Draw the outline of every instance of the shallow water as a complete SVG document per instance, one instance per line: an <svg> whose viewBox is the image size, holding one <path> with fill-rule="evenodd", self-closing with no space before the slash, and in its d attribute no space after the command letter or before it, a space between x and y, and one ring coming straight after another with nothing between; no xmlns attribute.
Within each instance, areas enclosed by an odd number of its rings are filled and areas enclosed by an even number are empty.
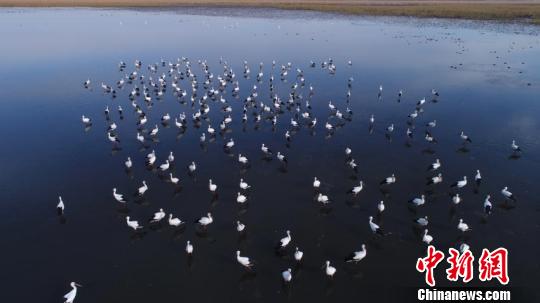
<svg viewBox="0 0 540 303"><path fill-rule="evenodd" d="M0 297L3 302L60 302L71 280L84 285L75 302L158 302L162 301L247 302L387 301L403 294L415 299L415 288L424 286L423 276L413 269L417 258L425 254L425 246L411 220L428 214L435 246L444 251L465 241L478 258L482 248L508 247L510 285L531 303L540 274L538 235L539 191L535 184L540 166L540 40L537 28L520 25L402 18L343 17L339 15L271 10L193 8L176 10L0 9L0 90L0 126L3 132L0 154L0 211L4 214L0 226L3 241ZM197 61L206 60L215 77L223 72L220 56L230 64L240 82L240 98L232 98L230 83L224 96L233 108L231 131L201 146L198 139L209 122L196 129L192 122L181 136L173 123L168 128L160 127L159 140L145 149L135 140L136 116L127 97L133 85L125 85L114 100L98 86L102 81L111 85L134 68L134 59L143 60L142 74L151 75L145 67L162 59L174 62L181 57L188 57L199 80L199 98L203 92L203 72ZM256 83L260 101L270 104L268 85L269 74L276 75L276 91L285 102L299 67L304 71L307 86L298 89L307 100L309 83L313 85L312 112L320 124L313 131L302 125L289 144L283 139L293 113L285 109L274 131L269 122L254 123L249 109L249 122L241 124L242 103ZM126 210L119 207L110 192L114 186L128 197L128 214L144 225L159 207L188 222L184 230L155 226L135 235L125 224ZM191 83L184 79L179 85L189 91L184 105L173 95L169 80L166 96L147 111L150 129L164 113L189 115L199 108L190 104ZM161 164L171 149L177 155L172 172L181 179L181 190L162 180L158 172L144 168L143 159L154 148ZM284 256L276 255L273 246L290 228L294 242L306 255L302 267L295 268L291 249ZM449 185L466 174L471 181L477 168L485 178L478 189L471 185L460 191L464 202L452 208ZM329 99L342 111L346 110L347 78L354 77L349 106L354 112L349 122L329 116ZM111 120L119 124L120 150L112 150L106 136L107 122L102 110L111 106ZM415 123L415 138L406 140L407 116L423 96L429 100ZM440 186L425 187L428 165L440 157L444 182ZM315 201L311 185L314 175L323 181L322 190L332 201L329 208L321 208ZM289 157L286 170L276 159L265 161L259 149L262 142ZM240 177L250 183L249 205L242 209L235 201ZM369 256L357 265L345 264L343 258L366 243ZM255 274L249 274L236 263L235 250L256 260ZM197 230L192 222L210 210L216 219L205 234ZM216 129L224 115L218 102L210 101L209 121ZM422 138L426 122L436 119L438 126L432 131L439 143L431 146ZM349 145L359 166L358 175L346 167L344 149ZM328 259L339 269L333 282L327 280L320 266ZM143 202L135 203L131 195L140 185L146 179L150 188ZM367 222L372 214L389 235L373 236ZM481 206L487 193L492 194L495 210L486 220ZM411 210L406 201L426 192L427 205ZM519 198L516 204L505 203L499 191L506 185ZM282 287L280 271L294 267L294 284ZM65 223L59 219L55 208L59 194L66 203ZM438 286L462 286L445 280L443 263L436 271ZM356 199L345 193L361 179L367 184ZM338 69L334 76L322 69L320 63L332 57ZM206 188L209 177L219 185L219 197L214 201ZM235 159L238 151L250 158L251 166L242 170ZM462 217L473 229L462 237L455 227ZM511 157L510 140L515 139L524 151L519 158ZM395 172L397 184L384 188L378 186L380 180ZM183 250L187 239L195 244L194 258L189 262ZM240 237L234 227L237 219L248 225L246 237ZM462 129L474 140L465 150L458 136ZM293 63L285 82L279 79L279 66ZM79 120L82 113L92 118L94 124L86 132ZM193 160L200 166L194 177L188 176L185 166ZM222 145L231 137L237 142L231 154L224 152ZM326 121L343 125L329 135L323 126ZM126 173L123 164L128 155L135 161L132 173ZM256 82L259 62L265 62L262 83ZM387 208L382 216L376 216L379 200L384 200ZM249 62L251 78L243 78L243 60ZM484 283L475 278L469 286L497 286L496 282ZM436 102L430 102L432 87L441 92ZM385 128L394 122L396 130L386 138ZM120 59L128 64L124 73L116 68ZM88 77L93 81L91 91L81 85ZM377 117L372 133L369 129L369 115ZM122 121L115 109L120 103L125 110ZM398 89L405 91L400 103L396 101ZM376 97L380 83L384 88L381 100ZM154 79L168 69L160 67ZM308 67L311 60L318 62L315 68Z"/></svg>

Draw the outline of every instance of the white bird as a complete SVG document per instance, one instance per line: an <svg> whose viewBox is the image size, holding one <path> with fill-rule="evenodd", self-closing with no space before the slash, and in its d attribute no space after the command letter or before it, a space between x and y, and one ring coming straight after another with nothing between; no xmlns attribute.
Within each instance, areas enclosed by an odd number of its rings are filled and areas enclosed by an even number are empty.
<svg viewBox="0 0 540 303"><path fill-rule="evenodd" d="M167 160L166 159L165 163L160 165L160 169L161 171L165 171L169 169L170 165L169 161Z"/></svg>
<svg viewBox="0 0 540 303"><path fill-rule="evenodd" d="M178 218L173 218L173 214L169 214L168 222L170 226L174 226L177 227L185 223Z"/></svg>
<svg viewBox="0 0 540 303"><path fill-rule="evenodd" d="M109 131L113 131L117 129L117 126L115 122L112 122L109 127L108 130Z"/></svg>
<svg viewBox="0 0 540 303"><path fill-rule="evenodd" d="M511 200L516 201L516 199L512 193L508 190L508 187L504 187L501 191L501 194L506 198Z"/></svg>
<svg viewBox="0 0 540 303"><path fill-rule="evenodd" d="M189 172L191 173L195 172L196 168L196 163L192 161L190 165L188 167Z"/></svg>
<svg viewBox="0 0 540 303"><path fill-rule="evenodd" d="M169 173L169 176L171 183L175 184L179 184L177 183L181 180L179 178L175 177L174 178L172 173Z"/></svg>
<svg viewBox="0 0 540 303"><path fill-rule="evenodd" d="M202 217L197 221L200 225L205 226L206 226L212 223L213 222L213 218L211 214L212 213L207 213L207 216L204 216Z"/></svg>
<svg viewBox="0 0 540 303"><path fill-rule="evenodd" d="M285 137L287 141L291 141L291 136L289 130L287 130L285 134Z"/></svg>
<svg viewBox="0 0 540 303"><path fill-rule="evenodd" d="M142 186L138 188L138 192L139 196L145 195L143 194L149 189L145 181L142 181Z"/></svg>
<svg viewBox="0 0 540 303"><path fill-rule="evenodd" d="M266 154L272 154L271 150L263 143L261 146L261 150Z"/></svg>
<svg viewBox="0 0 540 303"><path fill-rule="evenodd" d="M392 176L387 177L379 183L381 184L379 185L385 185L392 184L396 182L396 178L394 174L390 175Z"/></svg>
<svg viewBox="0 0 540 303"><path fill-rule="evenodd" d="M347 192L350 193L351 193L356 196L357 195L363 190L363 181L361 181L360 180L359 185L355 186Z"/></svg>
<svg viewBox="0 0 540 303"><path fill-rule="evenodd" d="M332 130L333 128L333 126L328 122L326 122L325 127L327 130Z"/></svg>
<svg viewBox="0 0 540 303"><path fill-rule="evenodd" d="M116 200L121 203L126 203L126 201L124 199L122 194L117 193L117 189L115 188L113 188L113 195Z"/></svg>
<svg viewBox="0 0 540 303"><path fill-rule="evenodd" d="M138 132L136 136L137 140L142 143L144 143L145 139L143 135Z"/></svg>
<svg viewBox="0 0 540 303"><path fill-rule="evenodd" d="M193 252L194 249L193 246L189 240L188 240L186 244L185 250L187 254L191 256Z"/></svg>
<svg viewBox="0 0 540 303"><path fill-rule="evenodd" d="M323 195L322 193L319 193L317 197L317 201L323 204L327 204L331 202L330 201L327 195Z"/></svg>
<svg viewBox="0 0 540 303"><path fill-rule="evenodd" d="M462 243L459 248L459 249L462 254L467 251L470 250L470 246L468 244L464 243Z"/></svg>
<svg viewBox="0 0 540 303"><path fill-rule="evenodd" d="M209 179L209 185L208 185L210 192L215 193L217 189L217 185L212 182L212 179Z"/></svg>
<svg viewBox="0 0 540 303"><path fill-rule="evenodd" d="M515 140L512 140L512 142L511 147L514 152L521 152L521 150L519 146L519 145L516 144Z"/></svg>
<svg viewBox="0 0 540 303"><path fill-rule="evenodd" d="M345 154L346 156L350 156L352 152L352 151L348 146L345 150Z"/></svg>
<svg viewBox="0 0 540 303"><path fill-rule="evenodd" d="M130 221L130 217L128 215L126 218L127 225L134 230L141 229L144 227L142 226L140 226L137 220Z"/></svg>
<svg viewBox="0 0 540 303"><path fill-rule="evenodd" d="M312 128L316 126L317 122L317 118L315 117L314 119L310 121L308 125L309 125L310 128Z"/></svg>
<svg viewBox="0 0 540 303"><path fill-rule="evenodd" d="M381 214L385 209L385 206L383 201L380 201L378 205L378 210Z"/></svg>
<svg viewBox="0 0 540 303"><path fill-rule="evenodd" d="M365 258L367 254L367 252L365 244L362 244L362 250L353 252L349 256L346 260L346 262L358 262Z"/></svg>
<svg viewBox="0 0 540 303"><path fill-rule="evenodd" d="M141 126L145 125L146 124L148 120L146 116L144 116L138 121L138 125Z"/></svg>
<svg viewBox="0 0 540 303"><path fill-rule="evenodd" d="M132 166L132 161L130 157L128 157L124 164L126 165L124 166L128 169L130 169Z"/></svg>
<svg viewBox="0 0 540 303"><path fill-rule="evenodd" d="M303 252L298 249L300 248L296 247L295 250L294 257L297 262L300 262L302 260L303 256Z"/></svg>
<svg viewBox="0 0 540 303"><path fill-rule="evenodd" d="M244 226L246 225L240 222L241 221L236 221L237 225L237 227L236 228L238 232L242 232L244 231L246 226Z"/></svg>
<svg viewBox="0 0 540 303"><path fill-rule="evenodd" d="M175 158L173 153L171 150L168 157L169 162L174 162Z"/></svg>
<svg viewBox="0 0 540 303"><path fill-rule="evenodd" d="M115 143L119 143L121 141L116 137L117 136L111 133L112 132L107 132L108 140L111 142Z"/></svg>
<svg viewBox="0 0 540 303"><path fill-rule="evenodd" d="M328 277L332 278L336 272L337 271L336 268L330 265L330 261L326 261L325 266L325 272Z"/></svg>
<svg viewBox="0 0 540 303"><path fill-rule="evenodd" d="M239 203L243 203L247 202L247 197L239 192L237 193L237 197L236 201Z"/></svg>
<svg viewBox="0 0 540 303"><path fill-rule="evenodd" d="M155 150L152 150L151 152L146 155L147 159L155 158L156 156Z"/></svg>
<svg viewBox="0 0 540 303"><path fill-rule="evenodd" d="M428 234L428 229L426 229L423 236L422 241L429 245L433 240L433 237L432 236Z"/></svg>
<svg viewBox="0 0 540 303"><path fill-rule="evenodd" d="M242 177L240 180L240 182L239 186L242 190L246 190L250 188L252 187L246 182L245 182L243 178Z"/></svg>
<svg viewBox="0 0 540 303"><path fill-rule="evenodd" d="M164 217L165 219L166 214L161 207L158 212L155 213L153 219L149 222L153 223L161 221Z"/></svg>
<svg viewBox="0 0 540 303"><path fill-rule="evenodd" d="M65 207L64 203L61 196L59 196L58 199L59 201L57 205L57 210L58 214L63 215Z"/></svg>
<svg viewBox="0 0 540 303"><path fill-rule="evenodd" d="M432 179L428 181L427 185L436 184L438 184L442 182L443 180L442 174L440 172L439 174L431 178Z"/></svg>
<svg viewBox="0 0 540 303"><path fill-rule="evenodd" d="M457 205L458 204L461 202L461 196L460 198L459 193L456 193L456 195L452 197L452 202Z"/></svg>
<svg viewBox="0 0 540 303"><path fill-rule="evenodd" d="M284 238L280 239L280 248L284 248L291 242L292 238L288 229L286 232L287 235Z"/></svg>
<svg viewBox="0 0 540 303"><path fill-rule="evenodd" d="M87 125L91 124L91 119L87 117L84 115L82 115L81 119L82 123Z"/></svg>
<svg viewBox="0 0 540 303"><path fill-rule="evenodd" d="M461 131L460 136L463 141L466 142L472 143L472 140L468 137L470 136L465 135L463 131Z"/></svg>
<svg viewBox="0 0 540 303"><path fill-rule="evenodd" d="M292 127L294 128L298 127L298 122L291 118L291 122L290 122Z"/></svg>
<svg viewBox="0 0 540 303"><path fill-rule="evenodd" d="M372 113L369 120L370 124L373 124L375 120L374 116Z"/></svg>
<svg viewBox="0 0 540 303"><path fill-rule="evenodd" d="M421 217L416 219L415 222L421 226L427 226L429 224L428 217L429 216L424 216L426 217Z"/></svg>
<svg viewBox="0 0 540 303"><path fill-rule="evenodd" d="M480 185L482 178L481 174L479 170L477 170L476 173L475 177L475 181L477 185Z"/></svg>
<svg viewBox="0 0 540 303"><path fill-rule="evenodd" d="M237 259L238 263L239 263L243 266L247 268L251 268L253 265L248 257L244 257L240 255L240 251L238 250L236 251Z"/></svg>
<svg viewBox="0 0 540 303"><path fill-rule="evenodd" d="M177 128L182 128L184 127L183 123L179 122L177 118L175 118L175 124Z"/></svg>
<svg viewBox="0 0 540 303"><path fill-rule="evenodd" d="M460 180L455 182L450 186L453 187L462 188L467 185L467 177L465 176L464 175L463 180Z"/></svg>
<svg viewBox="0 0 540 303"><path fill-rule="evenodd" d="M468 225L462 221L464 220L460 218L458 223L457 228L463 232L469 231L470 230Z"/></svg>
<svg viewBox="0 0 540 303"><path fill-rule="evenodd" d="M434 137L430 132L426 131L425 138L426 141L430 143L437 143L437 141Z"/></svg>
<svg viewBox="0 0 540 303"><path fill-rule="evenodd" d="M288 269L282 272L282 277L284 281L285 282L287 283L291 281L292 279L292 272L291 268L288 268Z"/></svg>
<svg viewBox="0 0 540 303"><path fill-rule="evenodd" d="M231 149L235 144L233 139L231 138L225 145L225 146L227 149Z"/></svg>
<svg viewBox="0 0 540 303"><path fill-rule="evenodd" d="M248 164L248 158L244 156L243 156L240 154L238 154L238 160L240 163L245 165Z"/></svg>
<svg viewBox="0 0 540 303"><path fill-rule="evenodd" d="M369 224L370 228L374 234L375 233L380 232L380 226L373 222L373 218L371 215L369 218Z"/></svg>
<svg viewBox="0 0 540 303"><path fill-rule="evenodd" d="M414 203L413 204L416 206L419 206L424 204L425 202L425 196L423 195L422 194L420 198L414 198L408 202Z"/></svg>
<svg viewBox="0 0 540 303"><path fill-rule="evenodd" d="M492 204L490 200L491 196L489 195L487 195L484 201L484 209L486 213L486 214L490 214L492 210Z"/></svg>
<svg viewBox="0 0 540 303"><path fill-rule="evenodd" d="M149 158L147 160L147 164L150 166L154 165L154 164L157 160L157 158L154 153L150 153L152 154L149 154Z"/></svg>
<svg viewBox="0 0 540 303"><path fill-rule="evenodd" d="M332 104L332 100L331 102L330 100L328 106L331 111L335 110L336 107L334 107L336 106Z"/></svg>
<svg viewBox="0 0 540 303"><path fill-rule="evenodd" d="M159 131L159 128L157 124L156 124L154 128L151 130L150 135L151 136L156 136Z"/></svg>
<svg viewBox="0 0 540 303"><path fill-rule="evenodd" d="M75 282L71 282L70 285L72 289L71 291L64 295L65 302L63 303L73 303L76 297L77 293L77 287L83 287Z"/></svg>
<svg viewBox="0 0 540 303"><path fill-rule="evenodd" d="M288 163L287 159L284 155L279 152L277 154L278 161L279 160L284 163Z"/></svg>
<svg viewBox="0 0 540 303"><path fill-rule="evenodd" d="M429 169L432 170L436 170L441 167L441 164L439 159L436 159L436 161L430 165Z"/></svg>
<svg viewBox="0 0 540 303"><path fill-rule="evenodd" d="M317 177L314 177L313 186L316 190L317 189L319 188L321 184L320 180L317 179Z"/></svg>
<svg viewBox="0 0 540 303"><path fill-rule="evenodd" d="M387 131L390 133L394 131L394 124L391 124L391 125L387 127Z"/></svg>

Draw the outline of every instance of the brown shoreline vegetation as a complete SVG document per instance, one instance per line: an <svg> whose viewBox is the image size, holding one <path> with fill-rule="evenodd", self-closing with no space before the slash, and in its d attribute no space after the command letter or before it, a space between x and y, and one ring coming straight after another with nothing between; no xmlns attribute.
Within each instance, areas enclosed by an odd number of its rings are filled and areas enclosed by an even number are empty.
<svg viewBox="0 0 540 303"><path fill-rule="evenodd" d="M226 1L214 0L201 0L197 1L191 0L0 0L0 7L133 7L175 7L190 6L263 7L296 10L308 10L359 15L411 16L420 17L472 19L477 20L493 20L514 21L540 24L540 0L534 0L434 0L328 0L324 1L318 0L233 0Z"/></svg>

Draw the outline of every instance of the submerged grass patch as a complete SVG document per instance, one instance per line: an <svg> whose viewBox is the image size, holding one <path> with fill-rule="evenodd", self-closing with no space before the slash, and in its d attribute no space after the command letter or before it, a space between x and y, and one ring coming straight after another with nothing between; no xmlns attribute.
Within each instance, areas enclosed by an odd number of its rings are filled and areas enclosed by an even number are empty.
<svg viewBox="0 0 540 303"><path fill-rule="evenodd" d="M465 19L490 20L519 20L533 23L540 24L540 4L491 4L463 3L435 3L419 4L415 3L395 4L356 4L346 5L324 4L287 3L276 5L277 7L285 9L298 9L337 12L341 13L363 15L413 16L420 17L454 18Z"/></svg>

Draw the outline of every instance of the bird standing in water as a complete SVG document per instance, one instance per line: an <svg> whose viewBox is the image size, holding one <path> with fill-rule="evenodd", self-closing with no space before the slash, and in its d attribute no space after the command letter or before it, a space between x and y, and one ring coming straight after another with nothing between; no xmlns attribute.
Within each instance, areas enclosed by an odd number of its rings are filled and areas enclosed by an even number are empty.
<svg viewBox="0 0 540 303"><path fill-rule="evenodd" d="M78 287L83 287L75 282L71 282L70 285L72 289L71 291L64 295L65 302L63 303L73 303L76 297L78 289Z"/></svg>

